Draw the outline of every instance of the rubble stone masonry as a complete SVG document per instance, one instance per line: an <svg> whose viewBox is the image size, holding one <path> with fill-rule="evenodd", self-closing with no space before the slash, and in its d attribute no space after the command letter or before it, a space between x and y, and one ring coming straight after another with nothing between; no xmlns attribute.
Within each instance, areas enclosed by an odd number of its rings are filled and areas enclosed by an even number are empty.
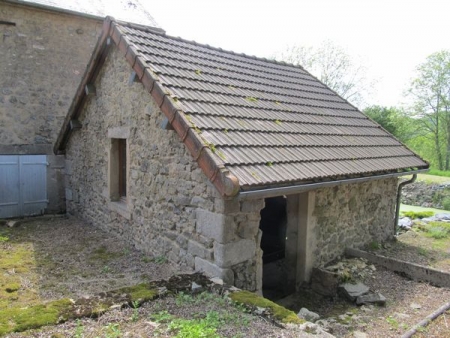
<svg viewBox="0 0 450 338"><path fill-rule="evenodd" d="M33 8L21 5L16 5L0 2L0 63L0 154L35 153L44 153L51 154L52 144L56 138L87 64L102 28L102 22L98 20Z"/></svg>
<svg viewBox="0 0 450 338"><path fill-rule="evenodd" d="M174 131L161 128L164 116L140 83L127 84L131 69L121 54L113 47L96 82L96 96L89 98L80 118L82 129L73 133L67 146L66 161L66 188L67 210L90 223L115 233L145 252L158 256L163 256L173 262L203 271L212 276L219 276L228 282L249 290L261 289L257 276L261 273L259 244L260 238L259 226L260 212L264 205L263 200L240 202L236 200L223 200L215 188L207 179ZM112 143L107 133L116 134L121 128L127 131L128 163L127 202L111 202L108 185L108 154Z"/></svg>

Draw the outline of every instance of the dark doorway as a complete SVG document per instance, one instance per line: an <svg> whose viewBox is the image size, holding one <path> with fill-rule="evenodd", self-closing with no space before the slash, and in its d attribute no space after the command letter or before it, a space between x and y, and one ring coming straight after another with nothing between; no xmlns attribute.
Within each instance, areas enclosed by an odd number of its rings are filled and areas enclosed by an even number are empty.
<svg viewBox="0 0 450 338"><path fill-rule="evenodd" d="M285 263L287 217L287 206L286 197L282 196L270 198L265 199L265 208L261 210L261 214L260 229L262 230L261 247L263 251L263 293L264 297L275 300L285 296L287 273Z"/></svg>

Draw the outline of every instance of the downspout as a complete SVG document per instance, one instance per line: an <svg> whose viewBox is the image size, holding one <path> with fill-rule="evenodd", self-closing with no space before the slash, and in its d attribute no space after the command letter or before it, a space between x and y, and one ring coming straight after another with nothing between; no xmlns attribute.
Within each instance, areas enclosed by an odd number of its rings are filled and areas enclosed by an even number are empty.
<svg viewBox="0 0 450 338"><path fill-rule="evenodd" d="M401 197L401 193L403 186L413 183L417 178L417 174L413 174L412 178L411 179L400 183L398 187L397 194L396 208L396 212L394 224L394 234L396 237L397 233L397 229L399 217L400 205Z"/></svg>

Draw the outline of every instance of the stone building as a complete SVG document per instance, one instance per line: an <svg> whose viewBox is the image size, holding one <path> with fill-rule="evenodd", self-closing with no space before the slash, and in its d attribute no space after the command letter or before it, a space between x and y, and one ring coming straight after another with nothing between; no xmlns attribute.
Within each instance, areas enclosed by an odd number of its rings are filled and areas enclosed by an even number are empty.
<svg viewBox="0 0 450 338"><path fill-rule="evenodd" d="M0 196L0 218L26 215L47 212L64 212L65 208L63 180L64 157L54 155L52 149L63 120L69 108L78 85L100 34L103 20L109 9L107 0L88 1L82 0L71 1L45 0L28 1L16 0L2 0L0 4ZM135 0L131 8L124 3L120 11L122 18L157 27L152 19Z"/></svg>
<svg viewBox="0 0 450 338"><path fill-rule="evenodd" d="M118 234L140 249L155 255L163 255L172 261L199 270L245 289L288 292L309 279L312 267L323 265L343 254L345 247L359 247L374 241L381 242L393 237L398 177L429 168L427 164L379 126L300 67L233 53L168 36L152 28L120 23L109 18L104 22L103 31L55 145L55 153L66 155L66 194L68 211L95 225Z"/></svg>

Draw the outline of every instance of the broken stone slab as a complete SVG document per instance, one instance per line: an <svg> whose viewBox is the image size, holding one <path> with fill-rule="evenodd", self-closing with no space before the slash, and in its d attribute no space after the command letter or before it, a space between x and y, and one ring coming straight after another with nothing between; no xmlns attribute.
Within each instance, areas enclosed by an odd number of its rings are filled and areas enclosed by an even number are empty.
<svg viewBox="0 0 450 338"><path fill-rule="evenodd" d="M203 292L203 287L200 285L194 282L192 282L191 286L191 290L193 294L196 294L201 292L202 290Z"/></svg>
<svg viewBox="0 0 450 338"><path fill-rule="evenodd" d="M382 294L378 293L372 293L363 295L357 297L356 302L357 305L372 304L374 304L384 306L386 302L386 299Z"/></svg>
<svg viewBox="0 0 450 338"><path fill-rule="evenodd" d="M314 322L320 319L320 317L317 313L310 311L306 308L301 308L297 315L299 317L311 322Z"/></svg>
<svg viewBox="0 0 450 338"><path fill-rule="evenodd" d="M359 331L354 331L353 333L353 337L356 338L367 338L367 334L363 332Z"/></svg>
<svg viewBox="0 0 450 338"><path fill-rule="evenodd" d="M328 296L335 297L337 294L337 290L339 282L339 274L334 272L323 269L317 268L313 268L311 278L311 289L317 293L324 296Z"/></svg>
<svg viewBox="0 0 450 338"><path fill-rule="evenodd" d="M338 290L347 298L351 301L354 302L357 298L366 294L369 293L370 288L360 282L355 283L357 284L346 283L339 285Z"/></svg>
<svg viewBox="0 0 450 338"><path fill-rule="evenodd" d="M403 217L398 220L398 226L401 228L410 230L413 224L412 220L408 217Z"/></svg>

